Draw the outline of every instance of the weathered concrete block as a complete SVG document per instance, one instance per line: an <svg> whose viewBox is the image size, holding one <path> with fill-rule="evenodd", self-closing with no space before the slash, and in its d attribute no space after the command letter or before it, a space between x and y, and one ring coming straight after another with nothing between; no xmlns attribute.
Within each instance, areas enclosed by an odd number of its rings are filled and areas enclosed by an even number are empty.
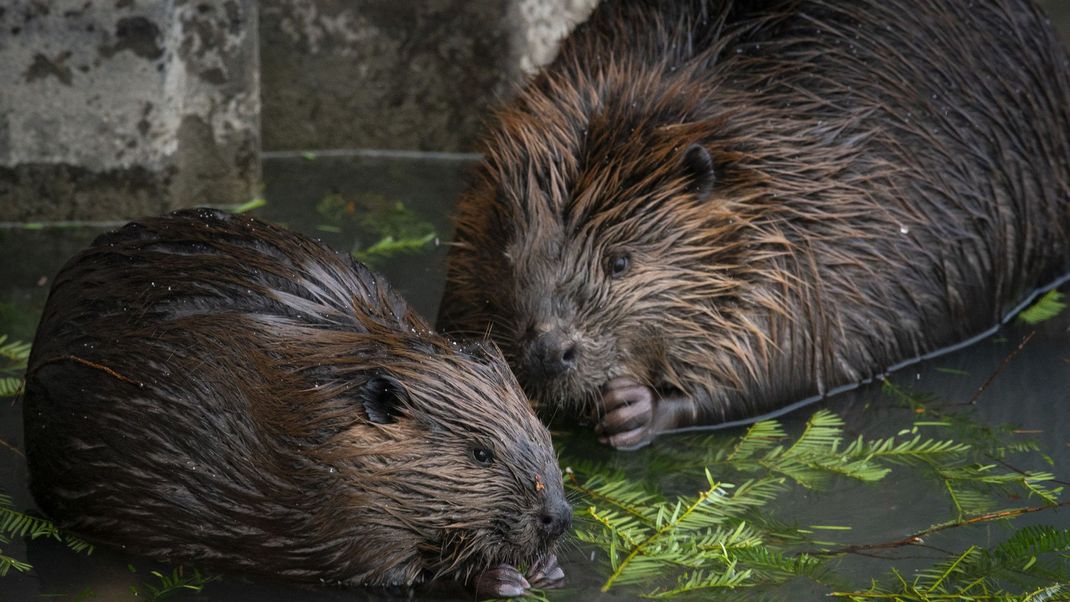
<svg viewBox="0 0 1070 602"><path fill-rule="evenodd" d="M259 179L259 105L256 1L252 0L222 0L157 2L152 0L8 0L0 12L0 220L116 219L198 204L240 202L254 195Z"/></svg>
<svg viewBox="0 0 1070 602"><path fill-rule="evenodd" d="M506 92L526 71L552 58L557 41L593 8L594 0L444 0L412 2L393 0L264 0L261 10L263 129L263 145L266 150L365 148L459 151L468 150L493 99Z"/></svg>
<svg viewBox="0 0 1070 602"><path fill-rule="evenodd" d="M599 0L518 0L519 19L517 24L523 37L519 58L521 70L526 74L532 73L555 57L559 41L569 34L576 25L584 21L597 4Z"/></svg>

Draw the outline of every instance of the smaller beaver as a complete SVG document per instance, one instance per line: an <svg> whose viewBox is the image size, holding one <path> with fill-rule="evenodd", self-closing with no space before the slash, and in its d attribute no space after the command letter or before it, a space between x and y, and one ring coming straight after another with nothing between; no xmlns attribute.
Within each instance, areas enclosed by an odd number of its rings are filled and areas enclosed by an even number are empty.
<svg viewBox="0 0 1070 602"><path fill-rule="evenodd" d="M531 583L550 588L564 581L553 552L556 541L571 525L571 514L548 431L534 415L498 349L481 343L462 345L439 336L373 271L313 240L250 218L209 210L192 210L133 223L101 237L62 268L52 287L29 361L24 406L25 439L33 496L61 528L167 562L186 561L303 581L375 586L407 586L441 578L467 582L483 596L520 596ZM527 581L513 566L532 567Z"/></svg>

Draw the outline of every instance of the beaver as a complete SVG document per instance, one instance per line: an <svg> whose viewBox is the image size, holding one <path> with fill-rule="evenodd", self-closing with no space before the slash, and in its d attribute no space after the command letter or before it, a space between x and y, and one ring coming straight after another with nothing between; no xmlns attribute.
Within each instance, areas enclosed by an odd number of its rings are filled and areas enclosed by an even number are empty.
<svg viewBox="0 0 1070 602"><path fill-rule="evenodd" d="M435 334L377 274L318 242L252 218L210 210L189 210L135 222L101 237L65 265L52 286L29 360L24 400L24 429L32 492L41 509L63 529L155 559L286 577L291 580L374 586L407 586L437 579L478 584L481 595L521 595L530 583L513 566L534 566L533 584L557 586L564 576L552 552L556 541L570 526L571 514L549 433L534 414L499 351L484 343L462 344Z"/></svg>
<svg viewBox="0 0 1070 602"><path fill-rule="evenodd" d="M696 425L715 425L778 410L797 400L824 396L989 329L1039 286L1070 271L1070 58L1042 13L1026 0L756 0L605 1L562 45L556 59L495 113L480 148L485 156L458 205L439 330L492 337L500 345L524 388L549 412L594 419L602 440L622 449L647 444L659 433Z"/></svg>

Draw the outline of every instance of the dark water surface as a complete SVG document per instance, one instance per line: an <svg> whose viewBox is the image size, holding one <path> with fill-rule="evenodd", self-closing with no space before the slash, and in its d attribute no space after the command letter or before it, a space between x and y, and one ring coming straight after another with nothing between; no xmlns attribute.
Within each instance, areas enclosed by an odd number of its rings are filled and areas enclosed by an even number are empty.
<svg viewBox="0 0 1070 602"><path fill-rule="evenodd" d="M1034 439L1055 464L1053 469L1036 453L1013 457L1019 469L1052 470L1058 479L1070 482L1070 311L1034 327L1013 321L995 335L963 350L898 371L890 379L902 389L938 397L929 407L963 410L976 424L995 426L1011 424L1022 432L1009 436ZM253 214L321 238L338 250L368 247L378 236L353 225L352 214L402 203L448 241L448 208L463 185L463 175L473 158L466 156L361 154L346 156L278 156L264 160L267 204ZM953 515L946 495L933 483L908 470L898 470L880 482L868 485L844 480L821 492L798 488L776 502L771 514L799 525L849 525L852 530L829 532L824 540L871 543L895 540ZM0 600L28 600L43 596L112 600L133 599L132 586L141 588L139 599L149 597L144 584L159 584L150 571L170 568L99 546L91 556L69 552L61 543L41 539L0 544L3 553L31 563L34 570L0 577ZM106 228L99 225L36 229L13 227L0 229L0 334L30 341L52 277L63 263ZM648 474L651 454L677 453L682 458L696 455L707 433L668 437L641 452L613 452L595 443L589 432L558 433L566 464L570 458L604 461L634 476L655 481L667 492L692 495L705 484L701 468L690 467L674 473ZM912 424L919 416L883 393L878 382L815 404L781 419L789 432L797 432L817 408L828 408L846 418L849 435L889 436ZM305 589L265 579L228 575L206 585L200 594L178 591L172 599L223 600L354 600L384 597L359 590ZM377 266L425 316L433 317L442 291L445 245L431 246L430 251L395 257ZM549 595L554 600L633 599L639 590L623 587L601 595L597 589L608 573L603 553L574 541L566 546L564 564L571 587ZM865 587L871 578L885 579L891 565L907 571L930 564L934 554L927 550L901 549L895 562L852 555L838 562L838 574L853 587ZM24 458L7 447L0 447L0 491L12 495L16 509L32 510ZM990 545L1003 540L1013 531L1003 524L953 529L929 538L927 544L958 551L971 544ZM0 401L0 440L21 449L21 415L18 403ZM765 600L820 600L829 589L797 581L765 592ZM1069 510L1038 512L1014 523L1015 527L1034 523L1070 528ZM971 406L962 407L1002 365L1002 370ZM1037 500L1002 499L999 507L1037 504ZM1007 362L1023 338L1035 330L1032 340ZM742 429L728 429L717 437L738 437ZM933 431L929 436L954 439L950 433Z"/></svg>

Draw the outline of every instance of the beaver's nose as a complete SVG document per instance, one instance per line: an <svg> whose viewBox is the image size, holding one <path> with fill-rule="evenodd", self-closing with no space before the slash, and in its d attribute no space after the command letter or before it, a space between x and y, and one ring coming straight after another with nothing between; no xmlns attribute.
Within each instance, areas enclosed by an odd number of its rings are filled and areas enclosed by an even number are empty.
<svg viewBox="0 0 1070 602"><path fill-rule="evenodd" d="M557 377L575 368L579 358L580 350L579 346L559 330L555 329L539 334L532 343L532 350L533 367L537 373L549 377Z"/></svg>
<svg viewBox="0 0 1070 602"><path fill-rule="evenodd" d="M565 533L572 525L572 514L571 509L568 504L563 501L557 501L557 502L546 505L538 518L539 528L547 537L553 539L558 537Z"/></svg>

